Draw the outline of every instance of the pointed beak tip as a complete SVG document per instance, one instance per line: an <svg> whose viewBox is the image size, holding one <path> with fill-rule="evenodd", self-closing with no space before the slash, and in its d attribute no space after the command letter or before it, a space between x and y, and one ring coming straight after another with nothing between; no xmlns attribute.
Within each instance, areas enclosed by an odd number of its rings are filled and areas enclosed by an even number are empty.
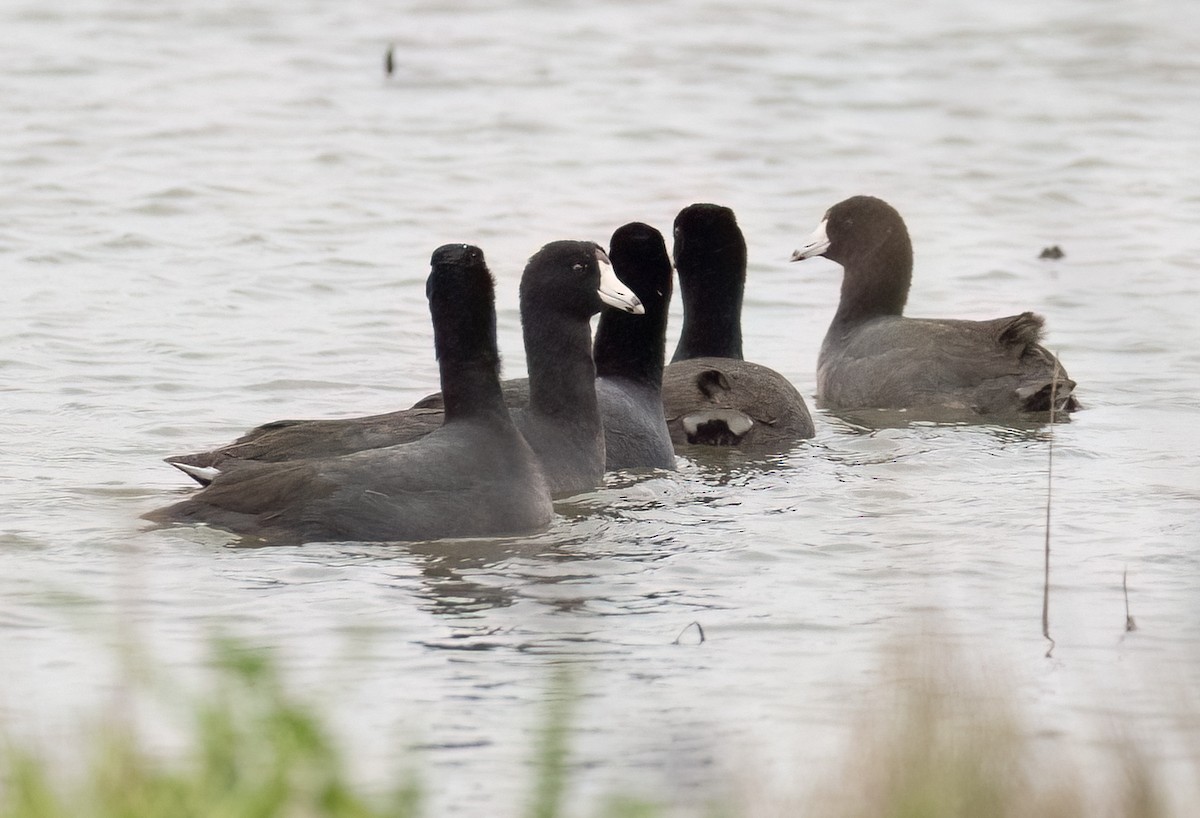
<svg viewBox="0 0 1200 818"><path fill-rule="evenodd" d="M812 244L804 246L794 251L791 256L790 261L795 262L809 259L823 255L828 248L828 244L821 243L819 244Z"/></svg>

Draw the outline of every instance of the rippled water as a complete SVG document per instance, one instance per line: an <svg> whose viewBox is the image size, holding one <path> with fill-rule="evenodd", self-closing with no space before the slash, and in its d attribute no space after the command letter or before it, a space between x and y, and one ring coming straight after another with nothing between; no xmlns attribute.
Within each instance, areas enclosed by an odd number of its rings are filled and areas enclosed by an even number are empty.
<svg viewBox="0 0 1200 818"><path fill-rule="evenodd" d="M0 400L0 666L0 714L11 729L58 739L121 681L110 644L133 638L175 673L204 661L204 636L221 629L273 648L298 687L330 706L365 775L382 782L415 745L439 815L507 814L520 805L539 706L553 665L584 668L576 759L586 792L632 787L705 795L721 770L786 781L835 757L871 703L885 647L914 632L958 649L968 664L993 665L1033 731L1057 753L1105 749L1117 733L1141 737L1165 770L1196 751L1178 720L1178 699L1200 683L1199 323L1200 12L1188 1L1058 0L991 5L820 4L799 12L785 2L458 3L197 3L114 0L55 6L15 0L1 10L0 91L7 113L0 134ZM830 204L856 192L884 196L906 216L918 258L909 314L984 318L1036 308L1089 409L1054 430L1052 659L1039 631L1049 431L817 414L818 438L762 464L729 453L694 457L675 476L623 479L563 507L552 531L531 540L394 547L353 544L246 550L214 530L145 531L137 516L189 490L160 457L225 441L275 417L356 415L398 408L437 387L423 287L431 249L449 240L481 244L499 281L500 333L509 376L523 374L515 286L525 258L549 239L606 239L624 221L645 220L666 231L682 205L712 200L735 208L751 248L744 348L813 395L816 351L837 302L839 268L823 260L790 266L785 259ZM1139 630L1124 634L1123 570ZM398 71L384 78L381 57L394 41ZM1036 259L1049 243L1066 250L1061 262Z"/></svg>

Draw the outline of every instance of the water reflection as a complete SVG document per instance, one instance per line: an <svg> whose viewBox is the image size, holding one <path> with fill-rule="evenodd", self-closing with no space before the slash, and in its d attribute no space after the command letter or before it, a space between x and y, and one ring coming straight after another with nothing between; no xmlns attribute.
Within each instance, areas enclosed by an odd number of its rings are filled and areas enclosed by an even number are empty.
<svg viewBox="0 0 1200 818"><path fill-rule="evenodd" d="M982 415L966 410L935 407L918 411L901 409L837 409L827 408L818 410L825 420L833 423L843 431L853 434L869 434L881 429L895 429L951 427L975 427L1003 432L1031 432L1043 430L1051 424L1048 413L1000 415ZM1055 416L1054 424L1071 423L1071 416L1065 413Z"/></svg>
<svg viewBox="0 0 1200 818"><path fill-rule="evenodd" d="M879 6L869 25L859 4L814 5L802 50L777 33L798 21L789 4L714 5L698 16L682 4L519 4L478 12L424 3L411 63L435 67L384 85L379 75L380 14L371 3L298 8L265 0L252 17L165 15L136 26L92 13L18 19L12 42L48 67L76 54L85 87L138 87L134 96L82 94L44 70L8 78L12 110L38 113L36 127L8 128L11 225L0 242L12 266L0 362L15 420L4 419L6 532L0 532L0 631L13 726L71 717L90 685L106 686L106 657L74 636L74 621L98 619L86 605L65 625L43 591L62 588L103 605L122 588L164 666L191 666L196 631L228 621L317 675L331 667L348 680L328 701L348 704L338 722L357 758L394 759L393 747L371 750L389 726L426 717L432 767L460 772L472 782L429 806L432 815L506 814L495 791L526 779L525 740L541 663L597 654L596 712L586 734L585 787L673 764L700 790L710 742L736 759L754 750L794 771L814 768L854 716L847 704L904 612L940 605L963 638L1031 671L1023 692L1043 731L1074 737L1102 702L1159 736L1163 710L1125 683L1165 667L1182 687L1200 682L1177 658L1198 641L1197 394L1194 139L1194 70L1160 56L1192 53L1184 3L1110 4L1104 16L1082 1L996 11L977 25L921 7ZM688 201L721 200L738 210L755 262L746 303L746 347L778 371L811 370L833 307L833 268L798 271L784 259L812 212L849 192L902 195L922 244L922 313L990 317L1019 290L1053 315L1054 330L1092 408L1051 429L1042 418L934 417L882 412L815 411L818 437L777 456L749 457L739 449L688 449L677 475L614 475L602 489L559 505L555 526L536 538L387 545L346 543L263 549L211 528L138 534L136 560L120 559L135 519L175 487L159 456L274 416L349 416L411 403L437 381L421 287L431 246L477 235L497 275L501 345L514 375L522 370L516 282L530 251L551 237L594 236L634 217L663 225ZM1048 439L1054 433L1054 663L1045 663L1039 631ZM371 60L311 58L334 30ZM998 263L1059 241L1069 253L1061 262ZM358 662L342 663L332 644L348 633L372 645ZM615 32L580 50L561 28ZM708 640L682 649L672 643L695 620ZM1126 564L1135 631L1122 642ZM106 163L71 149L83 127ZM221 61L176 59L179 45L223 55ZM1112 128L1113 112L1139 111L1142 127Z"/></svg>
<svg viewBox="0 0 1200 818"><path fill-rule="evenodd" d="M677 449L689 462L691 475L714 486L738 486L757 475L776 471L792 461L795 456L811 448L811 440L794 441L786 448L779 451L746 450L733 446L709 446L691 445Z"/></svg>
<svg viewBox="0 0 1200 818"><path fill-rule="evenodd" d="M568 580L571 574L557 570L530 570L539 567L556 566L582 558L551 537L544 536L532 539L508 540L443 541L413 544L403 547L421 572L422 586L416 595L425 601L425 609L437 615L453 619L464 618L487 610L509 607L517 603L530 583L551 585Z"/></svg>

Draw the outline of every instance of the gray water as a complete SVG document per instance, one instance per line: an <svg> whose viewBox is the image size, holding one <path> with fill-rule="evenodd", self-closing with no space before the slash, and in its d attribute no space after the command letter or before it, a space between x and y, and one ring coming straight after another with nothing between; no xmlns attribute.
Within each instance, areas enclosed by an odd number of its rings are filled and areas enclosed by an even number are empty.
<svg viewBox="0 0 1200 818"><path fill-rule="evenodd" d="M511 815L522 806L542 700L556 665L577 668L581 695L574 754L580 798L621 789L703 800L728 776L803 790L841 757L878 700L889 648L914 636L989 674L1047 752L1079 762L1098 782L1119 736L1136 738L1159 771L1197 771L1197 741L1183 720L1200 678L1200 473L1197 468L1200 310L1200 10L1191 0L1046 0L966 7L961 3L614 2L377 3L8 0L0 11L0 214L0 463L0 724L55 746L125 686L117 645L138 644L169 676L187 681L205 664L209 635L228 632L274 651L296 691L328 709L361 777L375 787L410 765L423 771L435 815ZM840 269L829 261L785 262L830 204L858 192L885 197L905 215L918 257L909 315L981 318L1038 310L1088 409L1053 430L1051 658L1040 630L1049 429L950 425L816 413L817 437L781 458L754 463L733 452L685 460L677 474L640 479L616 475L605 488L561 506L552 530L531 540L402 546L343 544L253 550L212 529L146 530L138 516L191 490L160 457L215 445L271 418L363 415L405 406L437 387L423 284L432 248L449 241L482 245L499 282L500 340L509 377L524 374L515 286L526 257L550 239L606 240L619 224L641 219L668 233L676 211L697 200L735 209L751 250L744 322L746 356L786 374L811 400L817 347L836 306ZM1139 630L1126 633L1122 573ZM381 71L387 43L395 42L396 74ZM1067 252L1060 262L1036 258L1051 243Z"/></svg>

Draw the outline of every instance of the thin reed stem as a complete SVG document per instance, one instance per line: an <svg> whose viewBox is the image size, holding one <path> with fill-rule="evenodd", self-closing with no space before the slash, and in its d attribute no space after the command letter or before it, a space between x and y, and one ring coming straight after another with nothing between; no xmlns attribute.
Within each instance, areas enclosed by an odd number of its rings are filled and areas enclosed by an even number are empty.
<svg viewBox="0 0 1200 818"><path fill-rule="evenodd" d="M1055 368L1052 376L1049 415L1049 432L1047 470L1047 488L1044 545L1044 573L1042 623L1042 634L1049 644L1045 657L1050 659L1056 643L1050 635L1049 624L1051 531L1052 488L1053 470L1053 455L1055 432L1056 389L1060 368L1056 354L1055 359Z"/></svg>
<svg viewBox="0 0 1200 818"><path fill-rule="evenodd" d="M1126 616L1125 631L1130 632L1137 629L1136 623L1130 612L1128 588L1127 583L1127 565L1123 570L1123 575L1122 582Z"/></svg>

